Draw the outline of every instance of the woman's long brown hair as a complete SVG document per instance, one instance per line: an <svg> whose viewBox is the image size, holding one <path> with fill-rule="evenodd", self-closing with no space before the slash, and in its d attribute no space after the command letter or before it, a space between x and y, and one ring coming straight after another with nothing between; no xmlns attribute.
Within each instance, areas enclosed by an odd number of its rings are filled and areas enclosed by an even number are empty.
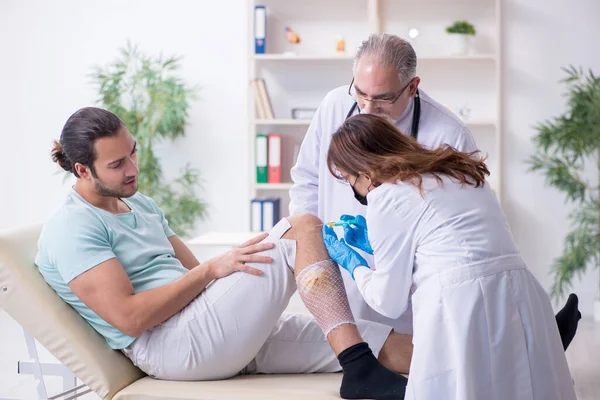
<svg viewBox="0 0 600 400"><path fill-rule="evenodd" d="M374 115L360 114L346 120L333 135L327 157L328 168L334 176L341 178L340 170L357 177L359 172L366 173L371 179L375 187L384 182L395 182L400 181L412 183L422 192L422 174L431 174L442 184L441 174L451 177L464 185L483 186L489 171L483 159L475 156L480 152L464 153L460 152L447 145L433 150L426 149L412 137L401 133L386 119Z"/></svg>

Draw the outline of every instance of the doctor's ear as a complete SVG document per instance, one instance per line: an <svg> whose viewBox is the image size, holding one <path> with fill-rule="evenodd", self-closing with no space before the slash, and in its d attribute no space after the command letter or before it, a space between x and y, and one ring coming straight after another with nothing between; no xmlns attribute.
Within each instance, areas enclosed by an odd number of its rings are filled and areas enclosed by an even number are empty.
<svg viewBox="0 0 600 400"><path fill-rule="evenodd" d="M412 81L410 84L409 91L409 95L410 97L414 97L416 94L417 89L420 83L420 77L416 76Z"/></svg>

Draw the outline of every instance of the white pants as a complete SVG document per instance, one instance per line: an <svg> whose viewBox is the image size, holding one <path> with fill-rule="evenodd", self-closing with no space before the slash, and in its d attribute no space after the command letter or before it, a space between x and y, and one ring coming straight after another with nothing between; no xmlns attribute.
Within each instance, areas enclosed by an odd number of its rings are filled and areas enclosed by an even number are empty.
<svg viewBox="0 0 600 400"><path fill-rule="evenodd" d="M275 248L261 253L274 258L271 264L248 264L265 272L259 277L239 272L215 281L187 306L168 320L145 332L123 351L139 368L152 377L171 380L213 380L230 378L240 373L292 373L339 372L341 368L334 353L314 318L302 315L281 316L296 288L293 271L296 249L296 241L281 239L283 235L292 226L284 218L270 232L265 241L275 243ZM377 357L392 328L374 322L356 321L359 331Z"/></svg>

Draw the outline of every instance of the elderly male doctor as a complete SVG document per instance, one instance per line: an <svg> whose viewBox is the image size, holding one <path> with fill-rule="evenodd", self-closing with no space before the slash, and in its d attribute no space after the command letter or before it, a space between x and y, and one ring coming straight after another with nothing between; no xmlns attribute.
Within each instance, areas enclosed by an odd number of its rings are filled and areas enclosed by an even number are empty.
<svg viewBox="0 0 600 400"><path fill-rule="evenodd" d="M358 48L354 61L354 78L349 86L342 86L328 93L316 113L305 137L296 164L290 172L294 183L291 192L290 214L311 213L326 221L337 221L342 214L366 215L365 199L359 197L355 199L350 188L336 180L328 170L326 157L332 135L346 118L359 113L375 114L386 117L403 133L412 135L423 145L432 149L447 143L459 151L469 152L477 150L472 134L462 121L446 108L427 95L419 86L420 79L416 74L417 57L411 45L400 37L388 34L373 34ZM377 313L366 304L349 274L343 273L346 288L351 308L356 318L374 321L391 326L397 333L412 334L412 318L410 305L405 315L394 321ZM565 350L575 334L580 314L577 308L577 296L571 295L567 304L556 317ZM360 252L372 268L373 256ZM392 226L390 235L394 234Z"/></svg>
<svg viewBox="0 0 600 400"><path fill-rule="evenodd" d="M359 113L377 114L389 118L400 131L413 136L422 144L434 148L446 143L459 150L467 152L476 150L476 145L471 133L465 125L445 107L435 101L419 88L420 79L416 74L417 57L411 45L399 37L388 34L373 34L358 48L354 63L354 78L350 85L337 88L328 93L315 115L302 144L297 163L290 172L294 184L290 192L290 214L311 213L326 221L337 221L342 214L365 215L367 209L353 197L349 187L340 183L329 173L325 160L332 135L345 119ZM391 320L377 313L366 304L349 274L343 275L351 307L355 317L380 322L392 327L399 333L412 334L412 315L409 306L407 313L398 320ZM361 253L372 267L373 258L367 254Z"/></svg>

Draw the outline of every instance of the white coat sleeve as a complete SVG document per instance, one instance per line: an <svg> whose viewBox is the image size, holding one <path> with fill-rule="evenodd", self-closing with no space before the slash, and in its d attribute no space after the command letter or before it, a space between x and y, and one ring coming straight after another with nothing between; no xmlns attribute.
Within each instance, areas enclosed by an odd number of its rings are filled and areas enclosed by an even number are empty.
<svg viewBox="0 0 600 400"><path fill-rule="evenodd" d="M425 202L413 192L410 196L411 200L394 198L393 191L373 200L369 197L369 204L367 214L367 225L369 229L369 236L374 253L374 264L375 270L360 267L355 270L354 274L358 289L369 306L379 313L391 319L398 319L406 310L409 302L415 253L418 240L418 227L419 221L425 210Z"/></svg>
<svg viewBox="0 0 600 400"><path fill-rule="evenodd" d="M318 197L319 175L320 150L321 132L321 123L322 105L315 114L302 143L295 166L291 170L291 178L293 182L293 186L290 190L290 201L289 210L291 215L303 213L309 213L314 215L318 215Z"/></svg>
<svg viewBox="0 0 600 400"><path fill-rule="evenodd" d="M451 144L453 148L461 152L469 153L478 150L476 143L472 134L467 127L462 127L457 133L455 143Z"/></svg>

